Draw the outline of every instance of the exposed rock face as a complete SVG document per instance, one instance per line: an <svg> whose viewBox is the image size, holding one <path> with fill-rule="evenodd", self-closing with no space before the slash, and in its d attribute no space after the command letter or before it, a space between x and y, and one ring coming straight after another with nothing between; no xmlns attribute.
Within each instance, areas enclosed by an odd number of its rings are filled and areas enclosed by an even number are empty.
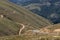
<svg viewBox="0 0 60 40"><path fill-rule="evenodd" d="M29 30L24 33L26 35L42 35L43 33L43 35L51 33L50 32L50 30L48 29L43 29L43 28L39 30L38 29L36 30Z"/></svg>
<svg viewBox="0 0 60 40"><path fill-rule="evenodd" d="M50 25L50 26L45 27L38 30L37 28L36 30L29 30L24 33L26 35L50 35L51 36L53 35L54 36L60 35L60 29L58 28L57 27L60 27L59 25L60 25L60 24ZM56 27L56 28L55 27ZM52 29L51 29L52 28Z"/></svg>
<svg viewBox="0 0 60 40"><path fill-rule="evenodd" d="M50 34L55 35L60 35L60 24L56 24L48 26L46 28L50 29L51 34L50 32Z"/></svg>

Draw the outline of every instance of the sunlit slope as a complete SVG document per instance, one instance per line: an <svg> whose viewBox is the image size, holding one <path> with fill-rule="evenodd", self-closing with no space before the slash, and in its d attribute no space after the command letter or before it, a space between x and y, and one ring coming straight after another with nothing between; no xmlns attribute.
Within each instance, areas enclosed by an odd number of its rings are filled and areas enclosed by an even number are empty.
<svg viewBox="0 0 60 40"><path fill-rule="evenodd" d="M36 35L32 36L22 35L20 36L16 35L14 36L15 35L12 36L0 37L0 40L60 40L60 36L56 37L52 36L48 37L50 36L38 36Z"/></svg>
<svg viewBox="0 0 60 40"><path fill-rule="evenodd" d="M19 35L15 36L13 34L13 36L1 37L0 36L0 40L40 40L40 37L39 39L40 36L35 36L37 35L33 36L28 36L24 35L18 36Z"/></svg>
<svg viewBox="0 0 60 40"><path fill-rule="evenodd" d="M0 40L37 40L37 37L31 36L33 37L25 36L21 36L23 35L19 36L18 35L16 36L13 35L13 36L1 37L0 36Z"/></svg>
<svg viewBox="0 0 60 40"><path fill-rule="evenodd" d="M6 8L17 12L14 14L9 14L8 12L8 15L5 15L13 20L13 21L25 24L31 24L29 25L37 27L46 26L52 24L51 22L44 18L33 13L27 10L20 6L18 6L14 4L7 1L5 1L1 0L0 3L0 5L5 7Z"/></svg>
<svg viewBox="0 0 60 40"><path fill-rule="evenodd" d="M20 36L16 35L14 36L15 35L12 36L0 37L0 40L41 40L41 36L33 35L35 36L31 35L33 36L22 35ZM44 38L44 37L43 36L43 38Z"/></svg>

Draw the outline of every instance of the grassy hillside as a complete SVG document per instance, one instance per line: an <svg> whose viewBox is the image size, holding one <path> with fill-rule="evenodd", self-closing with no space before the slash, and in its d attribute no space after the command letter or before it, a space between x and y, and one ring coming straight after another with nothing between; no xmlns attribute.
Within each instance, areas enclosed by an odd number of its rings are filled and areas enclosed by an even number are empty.
<svg viewBox="0 0 60 40"><path fill-rule="evenodd" d="M20 27L21 27L19 23L24 24L26 27L24 31L26 31L30 29L41 29L39 28L43 27L53 24L53 23L46 19L33 13L22 7L14 4L10 2L7 0L0 0L0 16L3 15L3 18L0 18L0 29L1 27L0 31L0 35L13 35L14 33L14 35L18 34Z"/></svg>
<svg viewBox="0 0 60 40"><path fill-rule="evenodd" d="M22 7L21 6L16 5L12 3L7 0L0 0L0 35L1 37L0 37L0 40L60 40L60 36L57 37L55 37L51 35L44 35L44 36L41 36L41 34L37 34L36 33L34 34L33 32L31 35L23 34L22 35L18 36L19 29L23 27L21 26L22 23L25 26L25 29L23 30L24 33L25 31L32 30L32 29L40 29L40 28L45 27L46 28L46 27L53 30L57 28L60 28L60 24L55 24L52 26L53 23L50 21L40 16L39 16L34 13L33 13ZM3 15L1 16L1 15ZM2 17L2 16L4 16Z"/></svg>
<svg viewBox="0 0 60 40"><path fill-rule="evenodd" d="M48 37L50 36L29 36L25 35L17 36L19 35L15 36L17 35L13 36L12 36L0 37L0 40L60 40L60 36L56 37L52 36Z"/></svg>

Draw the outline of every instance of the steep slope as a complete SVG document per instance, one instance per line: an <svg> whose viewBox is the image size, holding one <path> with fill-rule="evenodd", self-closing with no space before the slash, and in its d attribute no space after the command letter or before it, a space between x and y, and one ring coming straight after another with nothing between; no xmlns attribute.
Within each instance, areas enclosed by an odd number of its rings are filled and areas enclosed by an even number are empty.
<svg viewBox="0 0 60 40"><path fill-rule="evenodd" d="M17 26L21 24L18 23L24 24L26 26L26 30L24 31L31 29L41 29L39 28L43 27L53 24L53 23L44 18L33 13L22 7L9 2L8 0L0 0L0 16L3 15L3 16L2 20L0 17L0 26L1 24L0 28L3 28L0 30L1 32L0 31L1 35L6 35L11 34L11 35L14 34L18 34L18 32L21 26ZM6 33L7 34L5 34L5 33Z"/></svg>

